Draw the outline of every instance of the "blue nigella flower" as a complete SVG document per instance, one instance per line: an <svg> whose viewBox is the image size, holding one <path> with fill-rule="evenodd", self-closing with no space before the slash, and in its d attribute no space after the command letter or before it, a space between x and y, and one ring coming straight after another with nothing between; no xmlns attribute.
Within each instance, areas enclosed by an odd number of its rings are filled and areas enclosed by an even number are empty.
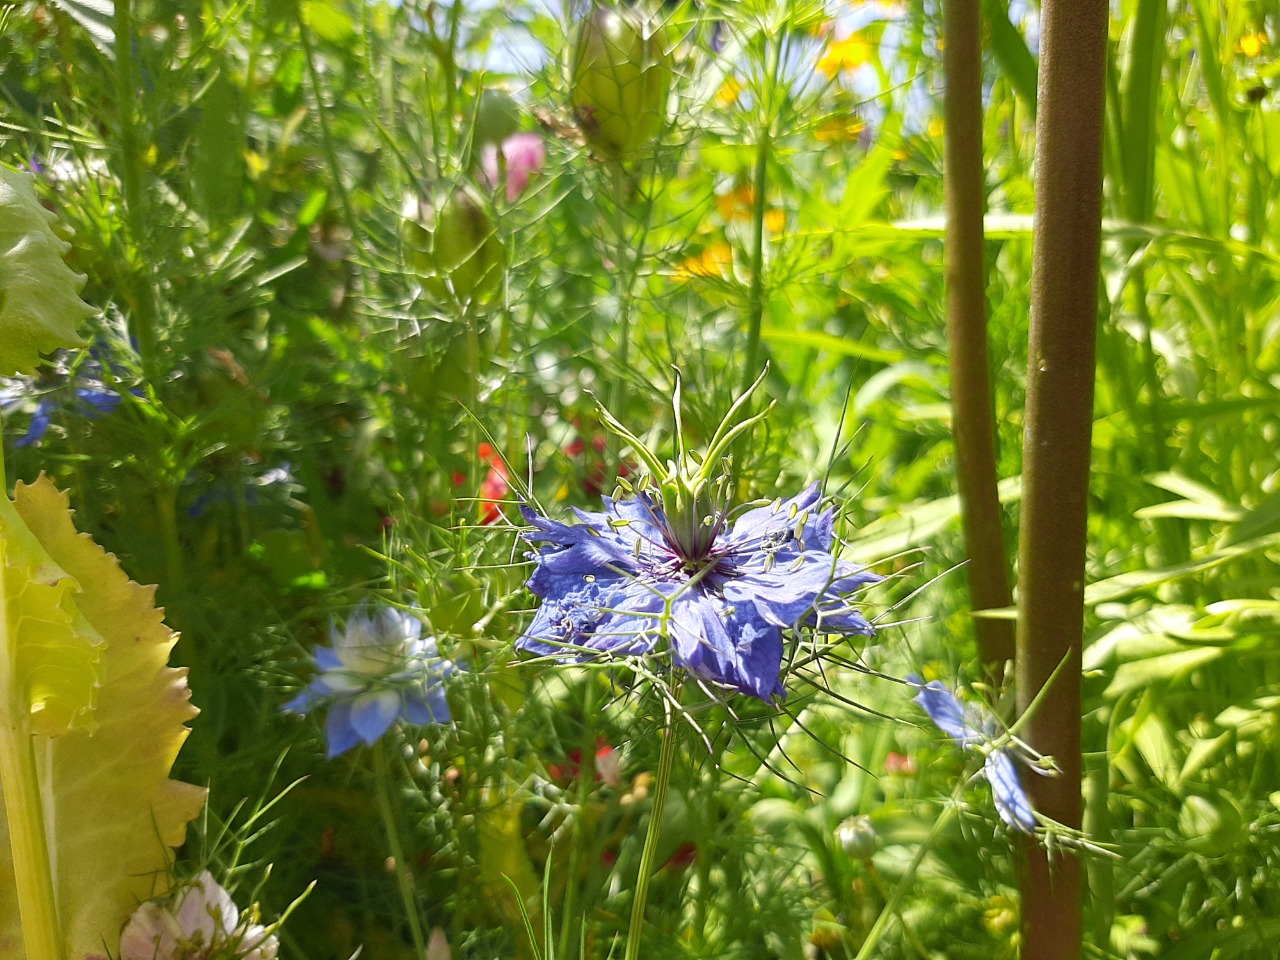
<svg viewBox="0 0 1280 960"><path fill-rule="evenodd" d="M453 664L440 657L435 638L422 636L422 622L411 614L390 607L369 611L363 606L352 613L341 632L334 625L329 629L333 647L317 647L314 658L321 671L300 694L283 706L286 711L306 713L318 704L328 704L326 732L328 758L336 757L362 741L372 746L398 719L417 724L450 722L443 681L455 669Z"/></svg>
<svg viewBox="0 0 1280 960"><path fill-rule="evenodd" d="M522 535L539 547L529 588L544 600L529 628L517 642L518 649L577 661L600 655L645 655L661 646L670 651L673 663L704 678L767 701L786 694L780 679L784 630L808 624L832 633L873 634L873 627L849 604L848 595L880 577L833 555L833 509L819 510L820 491L816 483L793 498L743 512L731 523L725 511L701 496L684 499L692 508L674 519L655 498L640 490L626 500L604 499L604 512L575 511L580 522L571 526L545 518L527 506L520 508L533 529Z"/></svg>
<svg viewBox="0 0 1280 960"><path fill-rule="evenodd" d="M996 809L1002 820L1013 828L1026 832L1034 832L1037 822L1034 809L1021 784L1014 758L1010 749L993 745L999 734L999 721L986 709L976 704L964 704L941 681L935 680L923 685L920 677L911 674L906 680L918 690L914 699L924 710L937 727L962 746L982 753L984 757L984 774L991 785Z"/></svg>
<svg viewBox="0 0 1280 960"><path fill-rule="evenodd" d="M0 412L7 412L34 399L35 405L26 433L14 442L17 447L29 446L43 439L59 411L68 410L92 420L113 413L122 403L121 393L104 382L99 361L90 359L70 370L61 365L54 367L45 378L26 377L0 378ZM142 395L136 388L133 394Z"/></svg>

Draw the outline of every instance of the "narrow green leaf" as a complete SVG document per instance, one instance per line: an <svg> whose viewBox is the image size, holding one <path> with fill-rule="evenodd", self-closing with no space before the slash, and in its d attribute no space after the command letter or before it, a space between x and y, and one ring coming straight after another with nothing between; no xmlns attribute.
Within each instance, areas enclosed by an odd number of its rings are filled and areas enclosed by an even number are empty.
<svg viewBox="0 0 1280 960"><path fill-rule="evenodd" d="M1009 18L1009 4L998 0L983 0L982 15L989 27L991 47L1002 72L1009 80L1019 98L1023 100L1034 117L1037 107L1037 62L1021 33Z"/></svg>

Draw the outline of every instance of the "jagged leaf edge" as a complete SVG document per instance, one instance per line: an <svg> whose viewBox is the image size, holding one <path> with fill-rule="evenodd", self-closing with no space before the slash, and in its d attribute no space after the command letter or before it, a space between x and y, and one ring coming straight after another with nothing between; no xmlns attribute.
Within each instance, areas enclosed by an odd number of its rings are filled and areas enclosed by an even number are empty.
<svg viewBox="0 0 1280 960"><path fill-rule="evenodd" d="M176 639L153 604L154 590L129 580L117 562L89 537L74 530L68 498L44 475L33 484L18 484L14 496L18 513L53 559L82 585L76 605L107 642L103 657L104 677L95 714L98 725L93 736L79 731L44 743L50 758L56 879L68 955L73 960L99 960L117 951L119 933L129 914L141 900L169 892L172 849L183 843L187 823L202 810L206 790L167 778L188 729L184 724L198 712L190 705L185 671L167 666L169 651ZM0 960L21 957L20 943L11 950L0 926ZM108 811L107 816L87 816L86 811Z"/></svg>

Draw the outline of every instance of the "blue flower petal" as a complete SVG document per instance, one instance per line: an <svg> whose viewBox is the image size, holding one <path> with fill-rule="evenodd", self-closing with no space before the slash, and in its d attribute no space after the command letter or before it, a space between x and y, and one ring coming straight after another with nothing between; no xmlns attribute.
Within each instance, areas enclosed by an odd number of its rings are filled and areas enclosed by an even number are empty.
<svg viewBox="0 0 1280 960"><path fill-rule="evenodd" d="M341 670L344 669L344 665L340 657L335 650L327 647L317 647L314 651L314 656L316 663L320 670L325 671Z"/></svg>
<svg viewBox="0 0 1280 960"><path fill-rule="evenodd" d="M981 707L965 706L944 684L936 680L922 686L919 676L911 675L906 679L919 690L915 699L940 729L964 747L984 752L984 774L992 788L994 804L1001 819L1010 826L1023 832L1034 832L1037 822L1033 807L1021 784L1014 759L1006 749L993 746L987 728L993 733L999 724L993 716L986 716Z"/></svg>
<svg viewBox="0 0 1280 960"><path fill-rule="evenodd" d="M403 702L400 693L392 690L376 690L363 694L351 700L351 725L366 743L373 744L387 731L398 716Z"/></svg>
<svg viewBox="0 0 1280 960"><path fill-rule="evenodd" d="M75 393L78 411L91 418L108 415L118 408L122 401L121 395L117 391L87 386L76 387Z"/></svg>
<svg viewBox="0 0 1280 960"><path fill-rule="evenodd" d="M1037 824L1035 813L1030 801L1022 787L1015 763L1006 750L997 749L989 753L985 759L984 766L985 775L991 785L997 812L1005 823L1014 828L1026 832L1033 832Z"/></svg>
<svg viewBox="0 0 1280 960"><path fill-rule="evenodd" d="M352 703L347 700L339 700L331 704L326 722L327 758L331 759L346 752L360 742L361 738L351 722Z"/></svg>
<svg viewBox="0 0 1280 960"><path fill-rule="evenodd" d="M14 443L14 447L25 447L40 441L46 434L51 424L53 415L56 409L54 402L48 399L42 399L37 405L26 434Z"/></svg>
<svg viewBox="0 0 1280 960"><path fill-rule="evenodd" d="M316 647L315 658L321 671L302 692L283 706L291 712L307 712L322 702L329 706L326 728L329 758L342 754L361 741L372 744L387 732L398 717L419 723L448 722L449 713L442 682L457 667L440 659L435 637L422 637L422 619L398 608L367 609L361 606L349 616L342 632L334 624L330 631L334 647Z"/></svg>
<svg viewBox="0 0 1280 960"><path fill-rule="evenodd" d="M312 683L305 688L292 699L281 707L282 711L306 714L316 702L324 698L326 691L319 688L316 683Z"/></svg>
<svg viewBox="0 0 1280 960"><path fill-rule="evenodd" d="M966 745L980 743L984 738L983 732L969 723L963 706L955 695L939 681L935 680L923 686L919 677L912 675L907 678L910 683L918 688L918 693L913 699L922 707L937 727L949 736Z"/></svg>
<svg viewBox="0 0 1280 960"><path fill-rule="evenodd" d="M782 556L767 570L762 558L740 568L740 575L724 585L725 598L736 605L752 603L766 619L779 626L790 627L798 625L812 610L816 601L823 596L831 578L831 556L823 553L793 553L790 557Z"/></svg>
<svg viewBox="0 0 1280 960"><path fill-rule="evenodd" d="M685 590L671 604L670 634L673 642L674 662L718 682L739 686L739 660L734 642L730 637L714 601L695 590Z"/></svg>
<svg viewBox="0 0 1280 960"><path fill-rule="evenodd" d="M738 685L740 689L765 701L786 696L780 677L782 660L784 651L780 627L758 620L746 620L735 613L730 629L736 629L738 639L737 647L741 669Z"/></svg>
<svg viewBox="0 0 1280 960"><path fill-rule="evenodd" d="M403 717L414 724L448 723L452 720L443 686L434 683L420 690L405 692Z"/></svg>

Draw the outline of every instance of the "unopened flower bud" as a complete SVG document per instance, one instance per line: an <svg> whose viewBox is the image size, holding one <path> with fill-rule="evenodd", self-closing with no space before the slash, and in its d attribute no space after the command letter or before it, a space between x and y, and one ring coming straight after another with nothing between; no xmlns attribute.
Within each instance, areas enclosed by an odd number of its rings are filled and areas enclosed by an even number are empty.
<svg viewBox="0 0 1280 960"><path fill-rule="evenodd" d="M877 848L878 838L870 817L862 814L845 820L837 828L836 837L845 853L854 859L869 860Z"/></svg>
<svg viewBox="0 0 1280 960"><path fill-rule="evenodd" d="M615 10L595 7L580 26L573 54L570 97L574 114L587 141L600 152L615 159L624 160L650 144L664 123L672 73L671 61L660 24L647 20L632 7Z"/></svg>
<svg viewBox="0 0 1280 960"><path fill-rule="evenodd" d="M485 302L500 289L505 255L504 246L490 217L470 191L460 187L454 189L438 204L416 194L407 195L402 211L401 234L406 265L422 279L424 289L436 299Z"/></svg>

